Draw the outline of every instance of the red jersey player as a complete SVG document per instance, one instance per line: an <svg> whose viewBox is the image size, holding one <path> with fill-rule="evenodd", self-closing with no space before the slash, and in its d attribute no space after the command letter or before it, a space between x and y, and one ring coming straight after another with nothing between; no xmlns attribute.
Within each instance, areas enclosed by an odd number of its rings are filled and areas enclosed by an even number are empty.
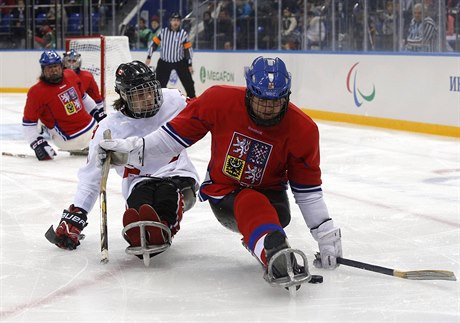
<svg viewBox="0 0 460 323"><path fill-rule="evenodd" d="M97 106L97 110L90 111L90 113L98 122L106 116L105 112L103 99L100 93L99 88L93 76L90 72L85 70L81 70L81 54L76 51L74 48L63 54L63 59L64 67L70 69L74 70L80 78L81 82L82 91L91 98L95 102Z"/></svg>
<svg viewBox="0 0 460 323"><path fill-rule="evenodd" d="M334 225L323 199L320 164L319 135L317 125L289 100L291 83L291 78L282 59L257 57L245 73L247 87L219 86L211 87L193 101L175 118L156 131L142 138L133 137L123 140L102 140L99 147L109 151L128 153L128 163L135 167L144 158L151 156L171 156L197 142L209 132L212 136L211 155L206 178L200 189L200 199L209 201L212 210L220 223L231 230L241 233L243 242L250 252L259 259L266 269L265 277L268 282L286 287L297 286L311 279L303 252L290 248L283 228L289 224L291 218L288 197L286 191L288 183L306 223L319 247L321 258L315 265L331 269L338 266L336 258L342 256L340 229ZM303 266L296 261L296 254L302 256ZM100 154L101 162L104 154Z"/></svg>
<svg viewBox="0 0 460 323"><path fill-rule="evenodd" d="M63 150L81 150L87 147L92 135L92 131L96 126L97 122L86 110L82 99L81 82L77 75L71 70L64 70L60 56L53 50L45 50L39 60L42 70L39 81L28 90L22 123L25 136L39 161L52 159L57 153L37 131L38 122L42 123L48 130L56 146Z"/></svg>

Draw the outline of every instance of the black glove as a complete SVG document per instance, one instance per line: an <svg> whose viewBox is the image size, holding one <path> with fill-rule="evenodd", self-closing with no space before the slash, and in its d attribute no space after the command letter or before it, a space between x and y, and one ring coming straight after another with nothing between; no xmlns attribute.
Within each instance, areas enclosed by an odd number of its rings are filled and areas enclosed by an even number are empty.
<svg viewBox="0 0 460 323"><path fill-rule="evenodd" d="M43 160L50 160L54 158L57 154L54 150L43 137L39 136L35 141L30 144L30 147L33 149L38 160L42 161Z"/></svg>
<svg viewBox="0 0 460 323"><path fill-rule="evenodd" d="M83 229L87 224L87 212L84 210L77 207L70 205L68 210L64 210L62 215L61 220L55 232L56 234L56 245L61 248L71 250L76 249L77 246L80 245L80 234Z"/></svg>
<svg viewBox="0 0 460 323"><path fill-rule="evenodd" d="M91 111L90 114L97 122L99 122L105 118L107 116L103 108L103 107L99 108L96 108Z"/></svg>

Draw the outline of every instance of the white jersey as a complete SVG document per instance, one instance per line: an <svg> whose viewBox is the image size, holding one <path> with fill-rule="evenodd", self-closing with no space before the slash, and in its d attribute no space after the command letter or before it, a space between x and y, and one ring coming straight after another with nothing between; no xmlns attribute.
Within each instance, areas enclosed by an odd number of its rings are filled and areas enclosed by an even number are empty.
<svg viewBox="0 0 460 323"><path fill-rule="evenodd" d="M158 113L154 116L149 118L137 119L131 118L124 115L118 111L111 113L104 119L99 124L89 145L89 151L87 164L81 168L78 173L79 182L74 200L74 205L90 212L98 198L101 175L101 170L97 165L97 150L99 142L103 139L103 134L106 129L110 129L113 140L117 138L123 139L134 136L143 137L159 128L162 125L177 115L186 106L185 97L181 95L179 91L174 89L162 89L163 95L163 103ZM151 177L164 177L181 176L194 178L197 184L195 189L198 189L199 178L196 170L188 156L184 149L181 153L173 158L161 156L145 156L144 165L136 168L129 166L112 166L122 178L122 195L126 200L136 184Z"/></svg>

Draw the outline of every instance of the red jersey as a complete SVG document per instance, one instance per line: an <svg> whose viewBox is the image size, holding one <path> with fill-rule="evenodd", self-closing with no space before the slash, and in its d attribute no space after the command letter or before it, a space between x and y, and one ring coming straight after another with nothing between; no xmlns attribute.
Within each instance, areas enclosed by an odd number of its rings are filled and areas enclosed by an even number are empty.
<svg viewBox="0 0 460 323"><path fill-rule="evenodd" d="M81 70L80 70L78 74L79 77L81 81L81 85L82 93L86 93L97 103L99 103L103 101L97 84L93 76L89 71Z"/></svg>
<svg viewBox="0 0 460 323"><path fill-rule="evenodd" d="M245 102L245 88L226 86L215 86L210 88L197 98L191 101L187 107L175 118L162 128L186 146L191 145L205 136L210 131L212 135L211 159L208 165L208 174L200 190L201 199L205 200L211 198L219 199L241 186L262 190L266 189L283 190L287 188L288 181L293 189L304 190L311 188L316 188L321 185L321 178L318 128L314 121L293 104L289 103L288 110L279 124L269 127L258 126L252 121L247 112Z"/></svg>
<svg viewBox="0 0 460 323"><path fill-rule="evenodd" d="M41 80L29 89L23 116L23 126L35 126L39 120L49 129L54 129L61 134L64 139L71 139L87 131L92 127L94 120L87 112L84 107L82 100L81 84L79 78L74 71L65 69L62 82L58 84L53 84L47 83Z"/></svg>

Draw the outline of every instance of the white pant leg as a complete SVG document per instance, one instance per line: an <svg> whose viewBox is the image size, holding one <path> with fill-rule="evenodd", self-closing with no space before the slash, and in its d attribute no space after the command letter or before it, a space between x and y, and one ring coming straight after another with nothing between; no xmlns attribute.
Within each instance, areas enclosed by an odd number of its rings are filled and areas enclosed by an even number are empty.
<svg viewBox="0 0 460 323"><path fill-rule="evenodd" d="M53 142L59 149L68 151L75 150L81 150L87 148L92 137L93 131L97 127L97 123L94 123L93 127L88 131L77 137L70 140L64 141L63 139L54 129L50 130L51 135Z"/></svg>

